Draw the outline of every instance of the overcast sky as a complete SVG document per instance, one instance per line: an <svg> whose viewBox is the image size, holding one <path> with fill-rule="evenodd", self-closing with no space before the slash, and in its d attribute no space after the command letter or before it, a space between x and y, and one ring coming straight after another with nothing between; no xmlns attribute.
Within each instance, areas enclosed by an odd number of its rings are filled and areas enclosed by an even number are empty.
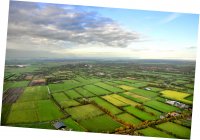
<svg viewBox="0 0 200 140"><path fill-rule="evenodd" d="M164 12L120 9L91 7L83 6L61 5L27 2L11 1L10 5L8 29L8 37L6 57L11 58L27 57L34 58L43 57L56 58L99 57L97 58L119 57L123 57L143 59L190 59L194 60L196 56L197 44L198 22L198 15Z"/></svg>

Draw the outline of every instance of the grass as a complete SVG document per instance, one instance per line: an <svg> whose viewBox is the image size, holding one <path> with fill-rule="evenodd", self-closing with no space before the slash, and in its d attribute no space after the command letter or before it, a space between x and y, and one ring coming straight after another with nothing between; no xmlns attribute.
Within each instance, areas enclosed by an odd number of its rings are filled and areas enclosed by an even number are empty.
<svg viewBox="0 0 200 140"><path fill-rule="evenodd" d="M165 90L161 92L163 97L169 98L170 99L177 100L184 103L188 104L192 104L192 101L186 100L185 98L190 95L190 94L182 92L179 92L171 90Z"/></svg>
<svg viewBox="0 0 200 140"><path fill-rule="evenodd" d="M41 100L45 100L49 98L48 93L47 86L34 86L32 87L26 87L24 91L17 101L18 102L34 101Z"/></svg>
<svg viewBox="0 0 200 140"><path fill-rule="evenodd" d="M70 89L72 89L78 87L82 85L83 84L79 82L74 80L67 80L63 81L63 83L55 84L50 84L48 85L50 89L50 90L52 93L57 92L66 91Z"/></svg>
<svg viewBox="0 0 200 140"><path fill-rule="evenodd" d="M194 83L192 84L185 84L185 87L193 89L194 87Z"/></svg>
<svg viewBox="0 0 200 140"><path fill-rule="evenodd" d="M147 128L139 130L137 131L143 135L147 136L158 137L170 138L174 138L174 136L170 135L159 130L155 129L151 127L147 127Z"/></svg>
<svg viewBox="0 0 200 140"><path fill-rule="evenodd" d="M102 99L98 97L94 97L89 99L95 102L95 103L109 111L113 114L117 114L122 112L122 111L113 105Z"/></svg>
<svg viewBox="0 0 200 140"><path fill-rule="evenodd" d="M157 116L158 119L162 113L161 112L146 106L144 106L145 111L154 115Z"/></svg>
<svg viewBox="0 0 200 140"><path fill-rule="evenodd" d="M103 112L99 109L93 105L91 104L87 104L89 105L84 105L76 107L68 108L65 109L67 112L68 113L72 116L72 118L78 121L80 120L89 118L94 117L105 113Z"/></svg>
<svg viewBox="0 0 200 140"><path fill-rule="evenodd" d="M138 87L136 88L143 87L144 87L148 85L148 83L146 82L138 82L140 83L135 83L134 82L133 87Z"/></svg>
<svg viewBox="0 0 200 140"><path fill-rule="evenodd" d="M1 117L1 125L2 125L6 124L8 116L9 116L10 111L12 104L2 104L2 108Z"/></svg>
<svg viewBox="0 0 200 140"><path fill-rule="evenodd" d="M102 82L97 83L94 85L96 85L104 89L105 89L114 93L122 92L123 90L119 88L106 84Z"/></svg>
<svg viewBox="0 0 200 140"><path fill-rule="evenodd" d="M155 100L151 100L153 101L149 101L145 103L145 105L160 111L163 112L168 113L166 112L171 112L179 110L177 107L166 104Z"/></svg>
<svg viewBox="0 0 200 140"><path fill-rule="evenodd" d="M52 94L53 98L59 103L63 101L69 100L69 98L62 92L59 92Z"/></svg>
<svg viewBox="0 0 200 140"><path fill-rule="evenodd" d="M66 100L68 101L63 101L59 103L61 107L61 108L65 108L72 107L80 105L80 103L74 100Z"/></svg>
<svg viewBox="0 0 200 140"><path fill-rule="evenodd" d="M127 113L125 113L117 115L117 119L118 118L122 120L127 123L134 125L137 125L142 122L142 121L131 115Z"/></svg>
<svg viewBox="0 0 200 140"><path fill-rule="evenodd" d="M20 123L25 123L40 122L53 120L58 119L64 117L63 113L60 110L51 100L41 100L39 101L38 101L14 103L12 106L6 122L7 124Z"/></svg>
<svg viewBox="0 0 200 140"><path fill-rule="evenodd" d="M63 122L67 127L68 128L72 129L74 131L86 131L86 129L73 120L73 119L69 117L70 118L68 118L64 120L63 121Z"/></svg>
<svg viewBox="0 0 200 140"><path fill-rule="evenodd" d="M37 104L37 111L39 119L40 122L54 120L59 119L65 116L63 114L60 110L51 100L41 100L43 101L38 101Z"/></svg>
<svg viewBox="0 0 200 140"><path fill-rule="evenodd" d="M87 85L83 87L85 88L85 89L89 91L98 96L101 95L109 94L110 92L106 90L101 88L94 85Z"/></svg>
<svg viewBox="0 0 200 140"><path fill-rule="evenodd" d="M134 90L130 90L130 92L137 94L141 96L148 97L146 98L150 97L151 98L157 96L159 93L154 92L141 89L132 89Z"/></svg>
<svg viewBox="0 0 200 140"><path fill-rule="evenodd" d="M193 101L193 95L188 95L190 96L185 97L186 100Z"/></svg>
<svg viewBox="0 0 200 140"><path fill-rule="evenodd" d="M65 92L67 96L71 99L75 99L80 98L83 96L81 95L77 92L74 90L69 90Z"/></svg>
<svg viewBox="0 0 200 140"><path fill-rule="evenodd" d="M36 110L32 109L28 110L15 110L11 111L7 119L6 123L8 124L21 123L25 123L38 122L38 118Z"/></svg>
<svg viewBox="0 0 200 140"><path fill-rule="evenodd" d="M190 131L192 131L188 128L171 122L165 122L167 123L163 123L156 126L156 127L160 129L168 132L173 134L177 137L180 138L189 139L190 137Z"/></svg>
<svg viewBox="0 0 200 140"><path fill-rule="evenodd" d="M114 132L117 127L118 129L121 125L121 124L113 120L112 118L107 115L104 115L100 116L84 120L79 123L89 131L94 132Z"/></svg>
<svg viewBox="0 0 200 140"><path fill-rule="evenodd" d="M62 92L58 92L60 93L56 93L52 94L53 97L56 101L57 102L59 103L63 101L69 100L69 98Z"/></svg>
<svg viewBox="0 0 200 140"><path fill-rule="evenodd" d="M3 91L5 91L10 88L24 87L27 87L29 82L31 81L16 81L14 82L5 82L3 87Z"/></svg>
<svg viewBox="0 0 200 140"><path fill-rule="evenodd" d="M87 97L85 98L96 96L94 94L88 91L81 87L74 89L84 97Z"/></svg>
<svg viewBox="0 0 200 140"><path fill-rule="evenodd" d="M132 106L127 106L129 107L124 107L124 111L125 110L129 113L137 117L138 118L140 118L142 120L155 120L158 118L155 116L150 114L150 113L140 110L139 109Z"/></svg>

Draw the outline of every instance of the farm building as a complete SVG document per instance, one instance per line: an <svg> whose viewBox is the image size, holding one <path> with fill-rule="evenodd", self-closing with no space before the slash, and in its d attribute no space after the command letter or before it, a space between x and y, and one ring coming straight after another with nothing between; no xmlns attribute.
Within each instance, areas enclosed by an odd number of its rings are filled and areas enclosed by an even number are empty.
<svg viewBox="0 0 200 140"><path fill-rule="evenodd" d="M150 88L146 87L148 88L144 88L145 90L150 91L152 89Z"/></svg>
<svg viewBox="0 0 200 140"><path fill-rule="evenodd" d="M189 107L189 105L184 104L177 101L170 100L166 99L166 103L183 109L188 109Z"/></svg>
<svg viewBox="0 0 200 140"><path fill-rule="evenodd" d="M62 129L66 128L66 125L62 122L56 122L52 125L57 129Z"/></svg>

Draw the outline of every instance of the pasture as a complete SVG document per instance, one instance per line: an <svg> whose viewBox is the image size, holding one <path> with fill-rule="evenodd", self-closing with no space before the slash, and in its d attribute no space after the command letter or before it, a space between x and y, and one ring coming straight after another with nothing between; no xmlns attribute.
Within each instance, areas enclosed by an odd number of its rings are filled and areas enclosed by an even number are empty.
<svg viewBox="0 0 200 140"><path fill-rule="evenodd" d="M86 104L88 105L84 105L70 108L66 108L65 111L72 116L72 118L78 121L85 119L91 118L96 116L104 114L104 112L103 112L99 109L93 105L91 104Z"/></svg>
<svg viewBox="0 0 200 140"><path fill-rule="evenodd" d="M120 127L121 125L121 124L115 121L110 117L107 115L100 115L102 116L95 117L88 119L80 121L80 125L81 125L89 131L92 132L107 132L111 133L115 131L115 129Z"/></svg>
<svg viewBox="0 0 200 140"><path fill-rule="evenodd" d="M135 117L127 113L124 113L117 115L117 119L118 118L122 120L127 123L134 125L137 125L141 123L142 121Z"/></svg>
<svg viewBox="0 0 200 140"><path fill-rule="evenodd" d="M171 106L171 105L160 102L155 100L150 100L152 101L149 101L143 104L145 104L145 105L155 109L159 111L167 113L167 112L171 112L179 110L180 109L174 106Z"/></svg>
<svg viewBox="0 0 200 140"><path fill-rule="evenodd" d="M98 96L107 94L111 93L109 91L102 88L98 87L94 85L87 85L83 87L85 88L85 89L89 91Z"/></svg>
<svg viewBox="0 0 200 140"><path fill-rule="evenodd" d="M18 102L24 102L31 101L44 100L49 99L48 90L47 91L47 86L35 86L31 87L27 87L25 88L23 93L21 95L17 101Z"/></svg>
<svg viewBox="0 0 200 140"><path fill-rule="evenodd" d="M175 138L175 137L164 132L151 127L147 127L147 128L139 130L137 131L140 133L146 136L156 137L171 138Z"/></svg>
<svg viewBox="0 0 200 140"><path fill-rule="evenodd" d="M190 129L186 127L170 122L165 122L167 123L163 123L156 126L156 127L160 129L168 132L173 134L174 135L179 138L188 139L190 138Z"/></svg>

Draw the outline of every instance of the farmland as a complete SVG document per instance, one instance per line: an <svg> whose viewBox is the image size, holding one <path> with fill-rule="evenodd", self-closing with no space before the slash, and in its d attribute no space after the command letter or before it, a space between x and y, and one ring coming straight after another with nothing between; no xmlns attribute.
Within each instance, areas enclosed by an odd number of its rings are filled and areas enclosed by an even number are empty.
<svg viewBox="0 0 200 140"><path fill-rule="evenodd" d="M185 63L181 61L174 62L174 61L159 62L140 60L115 61L79 60L52 61L42 60L34 63L27 61L28 65L20 69L6 64L4 83L2 113L2 125L10 126L51 129L56 129L53 124L56 122L63 122L66 126L65 130L94 132L118 134L138 135L158 137L177 138L190 138L191 119L192 111L193 89L194 69L194 62Z"/></svg>

